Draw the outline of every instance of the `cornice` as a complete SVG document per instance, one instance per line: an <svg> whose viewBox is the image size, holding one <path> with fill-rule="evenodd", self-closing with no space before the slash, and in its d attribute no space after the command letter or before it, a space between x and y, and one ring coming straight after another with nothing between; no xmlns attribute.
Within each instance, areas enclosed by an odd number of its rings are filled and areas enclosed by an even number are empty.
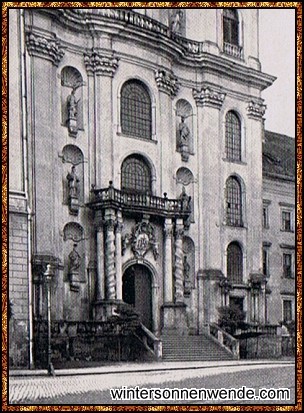
<svg viewBox="0 0 304 413"><path fill-rule="evenodd" d="M28 52L30 56L35 56L43 58L52 62L56 67L64 55L64 51L62 47L61 42L58 38L54 37L53 38L45 37L44 35L35 33L31 31L26 33L26 44Z"/></svg>
<svg viewBox="0 0 304 413"><path fill-rule="evenodd" d="M57 21L60 25L72 31L85 33L95 37L105 33L108 35L130 42L131 41L155 51L158 55L163 54L172 59L176 64L198 69L206 73L215 73L229 79L247 84L260 90L263 90L272 84L275 78L250 67L242 60L237 61L224 55L216 55L208 52L208 42L199 42L188 39L173 33L170 28L147 16L144 16L129 9L108 8L90 9L69 9L45 9L37 11L46 14L51 15L52 19Z"/></svg>

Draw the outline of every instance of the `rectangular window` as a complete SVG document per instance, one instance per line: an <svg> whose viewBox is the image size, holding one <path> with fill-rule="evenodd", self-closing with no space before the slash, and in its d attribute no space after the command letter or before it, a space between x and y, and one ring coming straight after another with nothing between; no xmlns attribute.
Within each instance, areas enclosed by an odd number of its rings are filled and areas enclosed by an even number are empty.
<svg viewBox="0 0 304 413"><path fill-rule="evenodd" d="M268 215L268 208L269 207L265 206L263 208L263 228L269 228Z"/></svg>
<svg viewBox="0 0 304 413"><path fill-rule="evenodd" d="M288 322L292 320L292 301L290 300L283 300L283 321Z"/></svg>
<svg viewBox="0 0 304 413"><path fill-rule="evenodd" d="M283 274L285 278L295 278L293 277L292 258L292 254L290 253L283 253Z"/></svg>
<svg viewBox="0 0 304 413"><path fill-rule="evenodd" d="M265 276L269 276L269 252L267 248L263 248L263 273Z"/></svg>
<svg viewBox="0 0 304 413"><path fill-rule="evenodd" d="M285 231L290 231L292 230L291 221L291 212L287 211L282 211L282 229Z"/></svg>

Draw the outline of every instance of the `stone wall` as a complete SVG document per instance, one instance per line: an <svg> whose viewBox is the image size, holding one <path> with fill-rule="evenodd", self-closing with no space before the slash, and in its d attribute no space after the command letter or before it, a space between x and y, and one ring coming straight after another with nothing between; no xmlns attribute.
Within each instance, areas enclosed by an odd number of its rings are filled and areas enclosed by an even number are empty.
<svg viewBox="0 0 304 413"><path fill-rule="evenodd" d="M28 342L28 320L29 316L28 305L28 281L27 248L27 216L24 214L10 213L9 218L9 297L12 307L12 315L9 324L9 364L13 367L21 367L28 366L29 359Z"/></svg>

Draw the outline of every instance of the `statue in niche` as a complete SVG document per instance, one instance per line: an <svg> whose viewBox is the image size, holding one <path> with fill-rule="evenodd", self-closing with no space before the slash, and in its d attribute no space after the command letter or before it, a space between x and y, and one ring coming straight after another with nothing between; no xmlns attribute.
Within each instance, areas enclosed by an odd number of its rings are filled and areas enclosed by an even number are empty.
<svg viewBox="0 0 304 413"><path fill-rule="evenodd" d="M182 156L182 160L187 161L188 161L189 157L189 145L191 137L191 133L189 128L187 124L185 122L186 117L185 116L181 116L181 121L178 126L178 150L181 152Z"/></svg>
<svg viewBox="0 0 304 413"><path fill-rule="evenodd" d="M67 98L68 120L69 119L77 119L77 109L78 103L80 99L76 100L75 92L76 92L77 87L73 87L71 93Z"/></svg>
<svg viewBox="0 0 304 413"><path fill-rule="evenodd" d="M191 291L191 287L190 272L191 267L187 260L187 255L184 255L183 267L184 277L184 295L189 295Z"/></svg>
<svg viewBox="0 0 304 413"><path fill-rule="evenodd" d="M80 181L76 173L76 168L74 164L71 168L71 172L69 172L67 176L69 197L68 196L69 201L69 205L70 213L74 215L78 215L79 205L79 185Z"/></svg>
<svg viewBox="0 0 304 413"><path fill-rule="evenodd" d="M182 188L182 192L179 197L179 198L181 202L181 210L184 211L191 211L191 196L187 195L186 192L184 185Z"/></svg>
<svg viewBox="0 0 304 413"><path fill-rule="evenodd" d="M80 290L79 289L79 284L78 286L79 280L79 274L81 262L81 258L79 254L76 249L77 248L77 244L73 244L73 249L70 253L68 257L68 272L70 281L71 289L71 290L76 291Z"/></svg>
<svg viewBox="0 0 304 413"><path fill-rule="evenodd" d="M77 89L80 85L77 85L72 88L71 94L67 97L67 110L68 114L67 119L67 124L69 132L71 136L76 137L78 129L77 121L78 105L80 99L76 99L75 93Z"/></svg>

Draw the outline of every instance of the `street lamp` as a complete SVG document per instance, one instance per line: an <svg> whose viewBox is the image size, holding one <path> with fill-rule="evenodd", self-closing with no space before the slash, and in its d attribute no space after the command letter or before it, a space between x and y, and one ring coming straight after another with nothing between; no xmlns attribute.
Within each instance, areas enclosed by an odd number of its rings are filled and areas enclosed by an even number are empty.
<svg viewBox="0 0 304 413"><path fill-rule="evenodd" d="M52 364L51 358L52 354L51 343L51 297L50 290L52 277L54 276L54 271L51 265L52 264L47 264L47 268L44 274L46 286L47 310L47 329L48 351L48 357L47 366L48 374L55 377L55 373L54 368Z"/></svg>

